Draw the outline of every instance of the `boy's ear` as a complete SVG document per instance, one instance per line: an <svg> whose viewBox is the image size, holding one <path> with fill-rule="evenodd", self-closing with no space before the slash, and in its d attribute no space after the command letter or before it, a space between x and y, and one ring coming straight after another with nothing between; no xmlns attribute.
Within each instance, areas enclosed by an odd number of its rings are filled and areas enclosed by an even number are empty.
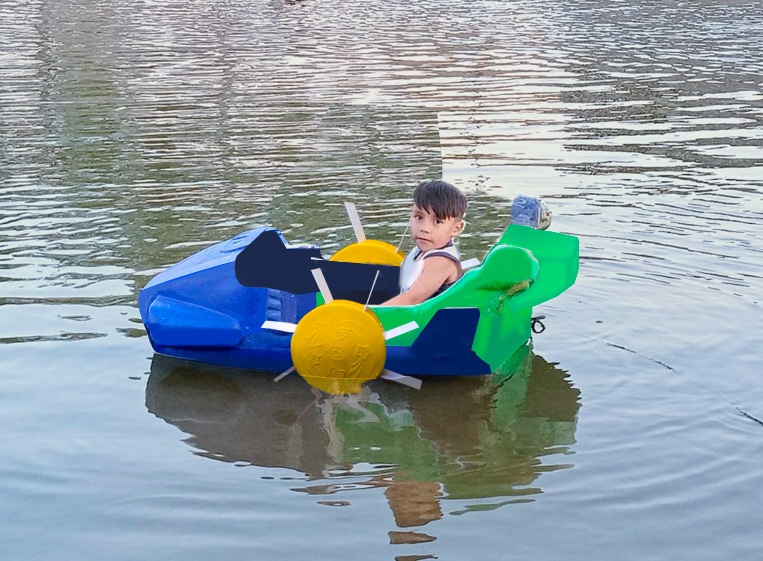
<svg viewBox="0 0 763 561"><path fill-rule="evenodd" d="M453 237L454 237L458 235L462 232L465 227L465 222L462 218L456 225L454 229Z"/></svg>

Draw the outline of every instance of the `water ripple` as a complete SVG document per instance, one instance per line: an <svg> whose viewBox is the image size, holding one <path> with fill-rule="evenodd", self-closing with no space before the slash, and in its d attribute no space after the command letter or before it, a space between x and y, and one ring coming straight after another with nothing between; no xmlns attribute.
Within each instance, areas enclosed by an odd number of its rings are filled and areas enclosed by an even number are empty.
<svg viewBox="0 0 763 561"><path fill-rule="evenodd" d="M755 513L740 506L757 500L760 405L759 365L763 230L763 19L757 2L665 2L653 0L390 1L190 0L178 4L149 0L8 0L0 4L0 342L3 359L3 425L13 427L0 464L9 508L23 513L3 537L13 558L62 556L70 545L104 543L104 555L140 557L135 544L191 543L184 556L206 546L207 557L243 551L254 526L273 538L254 553L273 558L279 544L294 557L336 558L336 550L308 551L315 543L352 546L355 556L379 556L375 535L380 532L389 557L472 555L452 527L479 537L486 556L504 554L508 534L518 557L548 558L548 521L571 559L638 553L656 558L741 558L757 552ZM185 443L134 414L143 391L119 382L142 377L149 348L136 311L138 290L156 273L201 248L258 225L273 224L293 243L320 243L327 255L355 239L342 202L356 202L368 235L397 244L405 229L412 187L422 178L443 175L466 190L470 209L459 247L465 257L482 257L508 224L511 198L519 192L545 196L556 213L553 228L580 237L581 271L573 291L544 307L551 329L536 342L569 369L584 399L577 431L578 391L568 384L528 396L504 386L493 403L484 392L434 390L412 400L389 394L389 407L374 403L395 437L371 449L380 436L337 409L293 423L310 398L288 401L289 391L191 379L147 388L148 409L184 433ZM352 538L329 536L295 488L337 496L316 507L333 524L352 512L358 527ZM343 415L344 436L358 448L343 449L325 420ZM454 406L467 395L480 402L455 413L463 423L452 425ZM285 520L301 522L300 540L282 531ZM201 535L213 518L213 546L187 536ZM425 532L401 531L406 523L428 524ZM416 454L399 454L400 441L416 445ZM305 474L327 470L320 482L308 482ZM659 536L659 547L644 543L646 533ZM45 496L61 499L50 515ZM150 525L172 531L146 537ZM263 406L274 422L262 426ZM412 486L405 469L420 473ZM252 471L272 479L252 482ZM604 537L589 541L591 526ZM46 547L39 530L52 531Z"/></svg>

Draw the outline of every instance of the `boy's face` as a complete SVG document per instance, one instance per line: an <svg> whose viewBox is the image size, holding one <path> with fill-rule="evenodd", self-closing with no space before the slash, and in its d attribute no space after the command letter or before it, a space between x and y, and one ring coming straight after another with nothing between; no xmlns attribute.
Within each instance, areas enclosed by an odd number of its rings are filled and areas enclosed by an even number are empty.
<svg viewBox="0 0 763 561"><path fill-rule="evenodd" d="M452 218L440 219L433 213L414 204L414 206L411 217L411 235L419 250L423 252L444 247L449 241L460 233L463 229L465 224L462 219L456 217Z"/></svg>

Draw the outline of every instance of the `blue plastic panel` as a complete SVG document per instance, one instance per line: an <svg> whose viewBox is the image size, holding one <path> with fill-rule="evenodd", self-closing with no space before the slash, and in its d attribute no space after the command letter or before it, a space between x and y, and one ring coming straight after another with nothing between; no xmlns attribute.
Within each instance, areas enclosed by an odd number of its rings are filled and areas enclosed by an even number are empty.
<svg viewBox="0 0 763 561"><path fill-rule="evenodd" d="M151 332L153 340L158 344L165 346L179 346L190 347L194 346L235 347L241 341L242 335L241 326L235 318L198 305L161 296L157 296L149 307L147 327Z"/></svg>
<svg viewBox="0 0 763 561"><path fill-rule="evenodd" d="M481 359L471 350L480 315L479 308L446 308L436 312L429 322L410 346L387 346L387 356L384 368L403 375L469 375L488 374L492 371L489 364Z"/></svg>

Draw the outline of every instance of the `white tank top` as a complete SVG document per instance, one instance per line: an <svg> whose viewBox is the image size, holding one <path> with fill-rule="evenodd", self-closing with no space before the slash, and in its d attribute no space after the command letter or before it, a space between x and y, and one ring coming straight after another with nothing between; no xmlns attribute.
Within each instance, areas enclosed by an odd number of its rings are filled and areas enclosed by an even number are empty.
<svg viewBox="0 0 763 561"><path fill-rule="evenodd" d="M451 241L444 248L435 249L422 253L417 247L407 254L401 266L400 279L400 293L408 291L420 276L423 269L425 259L432 256L441 256L449 258L457 263L459 270L459 278L462 272L459 253L457 249ZM433 296L442 292L454 283L447 283L441 287Z"/></svg>

